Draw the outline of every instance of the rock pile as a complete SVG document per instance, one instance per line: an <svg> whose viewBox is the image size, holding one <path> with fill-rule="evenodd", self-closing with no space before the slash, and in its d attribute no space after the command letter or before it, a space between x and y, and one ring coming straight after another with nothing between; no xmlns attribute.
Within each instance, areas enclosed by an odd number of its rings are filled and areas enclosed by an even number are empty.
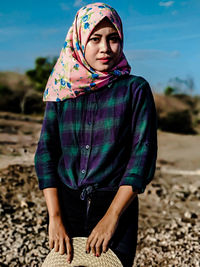
<svg viewBox="0 0 200 267"><path fill-rule="evenodd" d="M185 220L181 220L180 218L175 218L169 223L165 225L158 225L157 227L140 230L139 236L138 251L135 261L135 266L181 266L190 267L194 266L196 267L200 266L200 261L199 257L200 253L199 237L200 239L199 230L199 225L196 221L196 216L188 212L189 217L185 218Z"/></svg>
<svg viewBox="0 0 200 267"><path fill-rule="evenodd" d="M29 267L34 266L40 266L49 251L48 248L46 210L44 200L42 197L42 192L39 191L34 171L34 167L32 166L27 167L18 165L13 165L2 171L0 176L1 184L1 190L2 194L0 197L0 214L1 218L0 231L0 266L7 266L11 267L18 266L25 266Z"/></svg>
<svg viewBox="0 0 200 267"><path fill-rule="evenodd" d="M199 258L200 252L200 247L199 243L200 235L200 224L198 218L198 205L200 197L200 189L195 182L190 183L186 182L175 184L172 176L166 176L164 181L161 173L157 171L156 178L141 197L140 220L137 251L134 266L162 266L195 267L200 266ZM0 228L0 266L22 266L33 267L41 265L49 251L48 245L47 224L47 211L42 193L38 188L37 180L33 166L12 165L5 169L0 170L1 193L0 200L0 215L1 219Z"/></svg>

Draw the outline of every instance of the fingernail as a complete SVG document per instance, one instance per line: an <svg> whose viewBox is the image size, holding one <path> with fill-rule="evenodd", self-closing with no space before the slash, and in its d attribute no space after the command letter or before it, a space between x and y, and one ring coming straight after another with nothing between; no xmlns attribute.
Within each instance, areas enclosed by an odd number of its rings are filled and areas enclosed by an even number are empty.
<svg viewBox="0 0 200 267"><path fill-rule="evenodd" d="M97 252L96 257L99 257L99 254Z"/></svg>
<svg viewBox="0 0 200 267"><path fill-rule="evenodd" d="M86 251L84 252L87 254L90 252Z"/></svg>

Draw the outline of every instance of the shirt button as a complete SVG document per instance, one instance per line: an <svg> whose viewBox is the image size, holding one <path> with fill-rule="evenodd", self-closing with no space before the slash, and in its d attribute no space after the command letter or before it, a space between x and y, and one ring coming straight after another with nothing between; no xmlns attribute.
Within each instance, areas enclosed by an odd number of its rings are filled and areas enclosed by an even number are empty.
<svg viewBox="0 0 200 267"><path fill-rule="evenodd" d="M89 149L90 146L88 145L87 144L85 148L88 149Z"/></svg>
<svg viewBox="0 0 200 267"><path fill-rule="evenodd" d="M80 171L82 172L80 173L83 173L84 175L85 171L84 169Z"/></svg>

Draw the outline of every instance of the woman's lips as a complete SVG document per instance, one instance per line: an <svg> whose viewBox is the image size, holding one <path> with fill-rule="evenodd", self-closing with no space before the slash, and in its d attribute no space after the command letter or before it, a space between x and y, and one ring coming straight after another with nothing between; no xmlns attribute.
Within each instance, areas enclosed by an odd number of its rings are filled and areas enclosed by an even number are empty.
<svg viewBox="0 0 200 267"><path fill-rule="evenodd" d="M110 58L99 58L98 60L103 63L106 63L110 61L112 59Z"/></svg>

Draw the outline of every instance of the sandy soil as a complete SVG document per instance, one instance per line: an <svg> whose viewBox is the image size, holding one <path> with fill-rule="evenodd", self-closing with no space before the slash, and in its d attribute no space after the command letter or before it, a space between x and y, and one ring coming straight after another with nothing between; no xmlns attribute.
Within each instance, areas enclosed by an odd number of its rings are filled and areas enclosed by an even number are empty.
<svg viewBox="0 0 200 267"><path fill-rule="evenodd" d="M139 234L138 239L138 247L134 266L200 266L199 259L200 248L198 243L200 226L199 222L200 176L200 135L181 135L158 131L159 148L157 166L155 177L144 193L139 196L140 200ZM33 159L40 132L42 118L38 117L31 117L1 112L0 115L0 177L1 185L0 210L2 217L0 240L0 266L40 266L45 257L48 252L48 242L46 228L46 209L42 192L38 189L37 180L33 165ZM29 237L27 240L27 232L31 238L35 242L30 242ZM6 249L2 248L5 246L5 237L7 237ZM24 247L26 243L28 247Z"/></svg>

